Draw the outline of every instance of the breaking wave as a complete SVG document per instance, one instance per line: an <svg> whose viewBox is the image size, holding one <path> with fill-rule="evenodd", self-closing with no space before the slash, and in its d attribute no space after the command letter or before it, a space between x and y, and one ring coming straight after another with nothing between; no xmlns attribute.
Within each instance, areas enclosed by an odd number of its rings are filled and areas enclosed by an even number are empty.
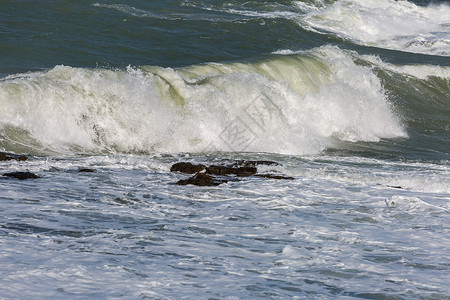
<svg viewBox="0 0 450 300"><path fill-rule="evenodd" d="M357 65L352 58L352 53L329 46L291 55L272 55L254 62L240 63L210 63L177 69L148 66L123 70L91 69L57 66L47 71L11 75L0 80L0 149L17 152L51 151L61 153L106 152L125 153L234 151L247 151L298 154L315 154L342 141L378 141L385 138L407 137L405 129L394 111L379 79L370 67Z"/></svg>

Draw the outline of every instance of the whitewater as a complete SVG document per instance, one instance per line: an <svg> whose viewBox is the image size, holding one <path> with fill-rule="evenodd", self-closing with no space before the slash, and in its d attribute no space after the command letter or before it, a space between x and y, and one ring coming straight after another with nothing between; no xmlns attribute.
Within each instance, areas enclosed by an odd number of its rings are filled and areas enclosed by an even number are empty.
<svg viewBox="0 0 450 300"><path fill-rule="evenodd" d="M91 151L112 150L122 152L196 152L211 148L217 151L244 150L264 152L296 154L316 154L333 144L334 139L350 141L377 141L381 138L403 137L407 135L400 122L391 109L379 80L367 67L358 66L351 60L351 55L336 48L326 47L312 52L285 57L281 56L251 63L209 64L181 69L151 67L131 68L121 71L95 69L90 70L59 66L44 72L8 76L1 81L3 122L12 129L17 128L27 133L20 138L33 139L48 151L68 151L75 147ZM248 145L230 145L219 138L226 125L242 122L253 134ZM330 97L338 90L339 97Z"/></svg>
<svg viewBox="0 0 450 300"><path fill-rule="evenodd" d="M86 0L52 3L6 2L0 11L0 152L26 156L28 160L0 160L0 275L0 299L414 299L450 299L450 262L450 151L450 7L446 1L360 0L251 1L247 2L186 0L161 3ZM225 166L257 162L254 176L217 177L228 181L217 186L178 185L193 174L170 171L177 162ZM23 180L4 176L13 172L29 172L39 177Z"/></svg>

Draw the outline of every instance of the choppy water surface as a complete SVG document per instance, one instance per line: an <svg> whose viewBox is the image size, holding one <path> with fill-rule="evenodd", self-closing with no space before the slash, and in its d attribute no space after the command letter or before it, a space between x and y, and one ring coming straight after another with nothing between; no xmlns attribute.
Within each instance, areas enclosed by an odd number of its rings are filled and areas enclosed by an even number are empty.
<svg viewBox="0 0 450 300"><path fill-rule="evenodd" d="M207 298L237 297L242 298L332 297L385 298L445 298L448 293L448 220L449 170L447 166L424 163L392 162L388 164L381 160L327 157L298 159L281 156L284 166L276 169L297 178L291 182L254 178L210 188L171 185L185 175L168 173L169 164L182 157L160 156L103 156L99 157L37 160L26 167L42 175L41 180L21 182L2 180L8 191L2 191L2 225L1 229L3 278L2 293L4 297L44 297ZM95 169L96 173L78 173L78 168L87 166Z"/></svg>
<svg viewBox="0 0 450 300"><path fill-rule="evenodd" d="M174 1L162 2L78 1L6 1L0 8L0 151L29 155L29 161L0 161L0 173L25 170L39 175L38 179L18 180L0 176L0 257L1 273L0 298L9 299L117 299L334 299L449 299L450 117L449 4L445 1L342 0L334 1ZM258 166L258 172L289 175L293 180L246 177L214 187L180 186L174 183L189 176L169 171L172 164L181 161L208 164L225 164L235 160L267 160L277 162L277 166ZM91 168L94 172L78 172L83 168Z"/></svg>

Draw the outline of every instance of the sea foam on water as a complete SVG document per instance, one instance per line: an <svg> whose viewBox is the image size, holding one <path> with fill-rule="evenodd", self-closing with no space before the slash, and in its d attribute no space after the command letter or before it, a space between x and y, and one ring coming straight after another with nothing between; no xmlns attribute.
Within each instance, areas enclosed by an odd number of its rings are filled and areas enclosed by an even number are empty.
<svg viewBox="0 0 450 300"><path fill-rule="evenodd" d="M432 54L446 56L450 56L450 34L448 28L449 24L450 8L449 3L431 4L427 6L419 6L407 1L381 0L344 0L336 1L331 5L317 8L306 11L304 16L299 19L301 23L323 32L331 32L342 38L365 45L411 52Z"/></svg>

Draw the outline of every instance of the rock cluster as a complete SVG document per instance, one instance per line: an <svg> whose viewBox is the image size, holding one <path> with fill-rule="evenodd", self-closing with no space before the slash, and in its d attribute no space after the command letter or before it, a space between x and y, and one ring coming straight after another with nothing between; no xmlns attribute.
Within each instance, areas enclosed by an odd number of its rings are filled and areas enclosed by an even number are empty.
<svg viewBox="0 0 450 300"><path fill-rule="evenodd" d="M13 178L21 180L30 179L40 178L41 177L33 173L27 171L25 172L9 172L2 174L5 177ZM11 153L5 152L0 152L0 161L8 161L12 160L21 161L27 161L28 157L24 155L19 155ZM86 168L79 168L78 171L80 173L89 173L96 172L94 169Z"/></svg>
<svg viewBox="0 0 450 300"><path fill-rule="evenodd" d="M38 178L40 177L35 174L30 172L8 172L3 174L3 176L7 177L14 178L21 180L34 178ZM5 152L0 152L0 161L8 161L13 160L20 161L24 161L28 160L28 157L23 155L19 155Z"/></svg>
<svg viewBox="0 0 450 300"><path fill-rule="evenodd" d="M178 172L188 174L195 174L187 179L180 180L175 184L182 185L186 185L190 184L200 186L216 186L231 180L235 181L240 179L238 177L246 177L253 176L271 179L280 179L291 180L295 178L276 174L257 174L257 165L279 165L278 163L269 161L235 161L228 165L214 165L206 166L202 164L194 164L187 162L181 162L173 164L170 170L173 172Z"/></svg>
<svg viewBox="0 0 450 300"><path fill-rule="evenodd" d="M180 185L188 185L190 184L200 186L217 186L223 183L224 183L228 182L228 180L223 178L218 178L213 176L209 174L199 172L194 175L193 176L183 180L178 181L177 184Z"/></svg>
<svg viewBox="0 0 450 300"><path fill-rule="evenodd" d="M0 161L16 160L19 161L25 161L29 158L26 156L22 155L18 155L10 153L4 152L0 152Z"/></svg>
<svg viewBox="0 0 450 300"><path fill-rule="evenodd" d="M257 167L261 165L272 166L276 166L280 164L272 161L266 161L262 160L256 161L239 160L233 161L226 161L225 159L226 164L222 165L217 165L213 164L208 166L203 164L193 164L189 162L180 162L173 164L170 170L172 172L178 172L193 175L185 179L179 180L176 184L181 185L216 186L231 181L237 181L244 177L249 177L251 176L265 178L282 180L280 179L291 180L295 178L277 174L259 174ZM40 176L27 171L25 172L9 172L2 174L5 177L13 178L21 180L40 178ZM21 161L25 161L29 158L23 155L19 155L5 152L0 152L0 161L7 161L12 160ZM84 173L88 173L95 172L95 169L83 168L79 168L77 172Z"/></svg>
<svg viewBox="0 0 450 300"><path fill-rule="evenodd" d="M33 173L27 171L25 172L9 172L2 174L5 177L13 178L21 180L30 179L34 179L39 178L41 177ZM12 160L21 161L27 161L28 157L24 155L19 155L11 153L5 152L0 152L0 161L8 161ZM84 173L88 173L95 172L95 170L94 169L84 168L80 168L77 172Z"/></svg>
<svg viewBox="0 0 450 300"><path fill-rule="evenodd" d="M196 165L186 162L180 162L173 165L172 166L170 170L172 172L180 172L188 174L192 174L197 173L205 169L207 167L204 165L200 164Z"/></svg>
<svg viewBox="0 0 450 300"><path fill-rule="evenodd" d="M29 179L40 178L40 177L33 173L29 172L7 172L9 173L4 173L3 176L8 177L15 178L21 180Z"/></svg>

